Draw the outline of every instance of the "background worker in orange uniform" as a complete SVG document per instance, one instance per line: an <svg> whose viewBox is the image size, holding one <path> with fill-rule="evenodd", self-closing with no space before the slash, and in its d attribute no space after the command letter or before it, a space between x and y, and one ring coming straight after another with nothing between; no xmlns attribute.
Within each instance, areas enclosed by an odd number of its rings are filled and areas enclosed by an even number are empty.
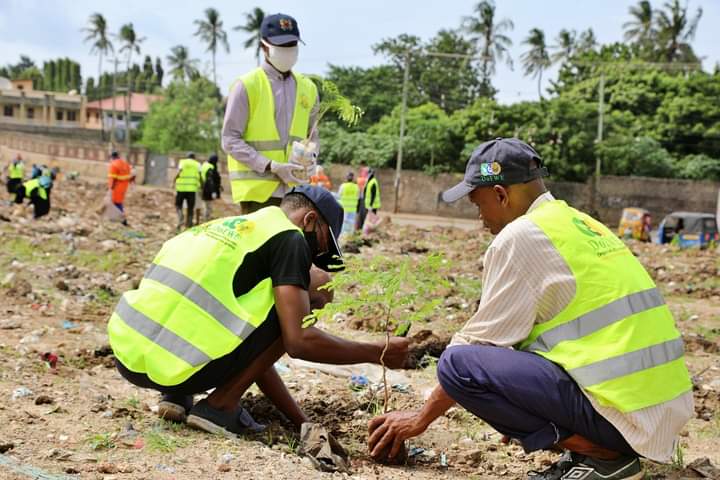
<svg viewBox="0 0 720 480"><path fill-rule="evenodd" d="M128 162L120 157L117 151L111 152L111 159L109 167L108 182L108 187L111 193L111 202L122 212L123 216L122 224L127 226L127 221L124 210L124 201L127 190L131 181L134 181L135 177L132 172L131 167Z"/></svg>
<svg viewBox="0 0 720 480"><path fill-rule="evenodd" d="M328 176L326 175L322 166L317 166L315 174L310 177L310 184L313 185L322 187L329 191L332 190L332 184Z"/></svg>

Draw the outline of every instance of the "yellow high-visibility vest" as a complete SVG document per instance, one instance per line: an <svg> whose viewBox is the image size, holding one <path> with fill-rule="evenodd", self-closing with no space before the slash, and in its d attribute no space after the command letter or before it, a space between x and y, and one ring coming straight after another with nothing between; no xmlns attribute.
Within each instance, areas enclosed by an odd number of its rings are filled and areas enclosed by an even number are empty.
<svg viewBox="0 0 720 480"><path fill-rule="evenodd" d="M357 184L353 182L346 182L341 185L340 190L340 197L339 202L343 208L344 212L349 213L355 213L357 209L359 193L359 188Z"/></svg>
<svg viewBox="0 0 720 480"><path fill-rule="evenodd" d="M251 146L265 157L276 162L285 163L289 160L293 141L301 141L309 135L310 114L317 97L317 88L311 80L300 74L292 72L296 82L296 95L294 109L287 142L282 141L275 122L275 103L270 81L261 67L256 69L239 78L233 85L241 81L248 94L249 115L244 137L245 142ZM228 169L232 192L233 202L250 201L265 203L280 184L280 180L270 172L257 173L228 154Z"/></svg>
<svg viewBox="0 0 720 480"><path fill-rule="evenodd" d="M544 203L525 216L544 232L570 268L576 283L576 293L570 303L551 320L535 325L527 339L520 343L519 348L541 355L564 368L577 384L603 406L612 407L622 412L630 412L669 401L692 389L692 385L684 360L683 340L675 325L672 315L655 284L643 267L624 243L605 226L591 217L570 207L564 202L555 200Z"/></svg>
<svg viewBox="0 0 720 480"><path fill-rule="evenodd" d="M233 351L257 328L264 322L275 302L271 278L266 278L240 297L235 297L233 290L233 279L247 254L256 250L278 233L291 230L300 231L279 207L267 207L249 215L223 218L192 228L165 242L138 287L123 294L108 324L109 341L116 357L129 371L146 374L155 383L166 386L180 384L208 363Z"/></svg>
<svg viewBox="0 0 720 480"><path fill-rule="evenodd" d="M200 164L197 160L189 158L179 160L178 167L180 171L175 184L177 192L196 192L199 190L200 182L199 178L200 172Z"/></svg>
<svg viewBox="0 0 720 480"><path fill-rule="evenodd" d="M364 195L365 208L369 210L374 209L379 209L381 206L380 194L380 190L379 183L376 177L374 177L368 181L365 187L365 197ZM371 200L372 195L371 190L373 186L376 188L375 198Z"/></svg>

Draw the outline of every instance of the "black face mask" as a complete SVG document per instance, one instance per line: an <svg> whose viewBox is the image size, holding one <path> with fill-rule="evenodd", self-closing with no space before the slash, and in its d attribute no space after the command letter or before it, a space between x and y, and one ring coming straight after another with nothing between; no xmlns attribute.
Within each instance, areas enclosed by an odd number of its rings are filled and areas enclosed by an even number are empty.
<svg viewBox="0 0 720 480"><path fill-rule="evenodd" d="M319 253L319 245L317 237L317 234L315 230L311 231L304 231L303 233L306 241L310 249L311 253L311 257L314 259L318 257Z"/></svg>

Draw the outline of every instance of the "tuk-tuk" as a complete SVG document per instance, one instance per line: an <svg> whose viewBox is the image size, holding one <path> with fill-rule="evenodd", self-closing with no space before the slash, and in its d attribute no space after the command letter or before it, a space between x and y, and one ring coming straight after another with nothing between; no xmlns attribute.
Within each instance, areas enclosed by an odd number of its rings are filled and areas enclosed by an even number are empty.
<svg viewBox="0 0 720 480"><path fill-rule="evenodd" d="M682 248L691 247L696 247L705 248L718 242L719 238L717 223L714 215L709 213L687 212L673 212L665 217L659 226L658 235L658 243L664 244L669 243L676 244Z"/></svg>
<svg viewBox="0 0 720 480"><path fill-rule="evenodd" d="M618 236L622 238L634 239L646 242L650 242L651 220L650 213L645 209L633 207L623 209L618 229Z"/></svg>

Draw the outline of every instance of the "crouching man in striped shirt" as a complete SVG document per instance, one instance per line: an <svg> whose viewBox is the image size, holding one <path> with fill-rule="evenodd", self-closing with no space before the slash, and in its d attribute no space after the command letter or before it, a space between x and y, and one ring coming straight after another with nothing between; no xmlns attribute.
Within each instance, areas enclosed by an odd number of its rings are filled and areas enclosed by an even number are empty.
<svg viewBox="0 0 720 480"><path fill-rule="evenodd" d="M447 203L466 196L477 205L485 226L496 236L484 258L483 290L479 310L458 333L441 357L437 369L439 384L420 412L395 412L374 418L369 425L370 454L377 457L389 447L392 458L406 439L419 435L456 402L503 434L519 441L527 452L543 449L562 449L567 452L545 472L530 472L529 479L640 479L643 475L639 457L661 462L670 461L678 433L694 413L690 378L684 362L683 342L667 305L647 272L624 244L600 222L556 199L546 190L542 178L548 174L534 148L516 139L498 139L481 144L471 155L463 181L442 195Z"/></svg>

